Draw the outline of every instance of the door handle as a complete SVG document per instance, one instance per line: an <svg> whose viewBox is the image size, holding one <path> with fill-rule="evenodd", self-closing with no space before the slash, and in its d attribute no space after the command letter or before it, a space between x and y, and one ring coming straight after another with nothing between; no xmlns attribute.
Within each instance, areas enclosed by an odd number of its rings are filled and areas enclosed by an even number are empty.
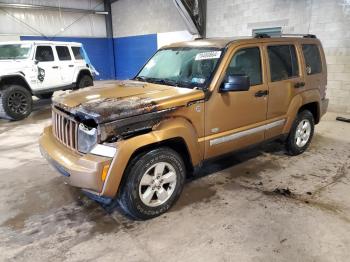
<svg viewBox="0 0 350 262"><path fill-rule="evenodd" d="M52 66L53 69L58 69L58 66Z"/></svg>
<svg viewBox="0 0 350 262"><path fill-rule="evenodd" d="M69 65L69 67L73 67L75 65Z"/></svg>
<svg viewBox="0 0 350 262"><path fill-rule="evenodd" d="M294 84L294 87L297 88L304 87L305 86L305 82L298 82Z"/></svg>
<svg viewBox="0 0 350 262"><path fill-rule="evenodd" d="M267 91L269 90L259 90L259 91L255 93L255 97L262 97L267 96L269 92Z"/></svg>

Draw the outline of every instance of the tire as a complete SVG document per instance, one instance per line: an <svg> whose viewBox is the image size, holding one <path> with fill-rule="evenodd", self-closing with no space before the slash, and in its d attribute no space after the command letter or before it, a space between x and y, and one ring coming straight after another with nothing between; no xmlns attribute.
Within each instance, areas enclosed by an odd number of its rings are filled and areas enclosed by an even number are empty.
<svg viewBox="0 0 350 262"><path fill-rule="evenodd" d="M35 95L40 99L51 99L53 95L53 92L49 92L51 93L39 94L41 95Z"/></svg>
<svg viewBox="0 0 350 262"><path fill-rule="evenodd" d="M312 113L308 110L304 110L298 114L293 124L289 134L286 141L286 148L288 154L293 156L298 155L302 153L307 149L311 142L314 132L314 118Z"/></svg>
<svg viewBox="0 0 350 262"><path fill-rule="evenodd" d="M150 219L158 216L166 212L176 202L182 191L184 185L186 174L186 169L183 161L179 154L170 148L164 147L155 149L138 156L130 162L124 174L123 182L117 197L118 202L122 212L133 219L142 220ZM156 167L159 171L163 170L162 175L155 176ZM164 181L169 182L165 184Z"/></svg>
<svg viewBox="0 0 350 262"><path fill-rule="evenodd" d="M91 76L87 75L83 75L83 76L79 78L78 83L77 81L76 89L80 89L86 87L93 86L93 80Z"/></svg>
<svg viewBox="0 0 350 262"><path fill-rule="evenodd" d="M3 118L11 120L21 120L27 117L31 113L32 109L32 96L30 92L22 86L16 85L12 85L6 86L0 91L0 118Z"/></svg>

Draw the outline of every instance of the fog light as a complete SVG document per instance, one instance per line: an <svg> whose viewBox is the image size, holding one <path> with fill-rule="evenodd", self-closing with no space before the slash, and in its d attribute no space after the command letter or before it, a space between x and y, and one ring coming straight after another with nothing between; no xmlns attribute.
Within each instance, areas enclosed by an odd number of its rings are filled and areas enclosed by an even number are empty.
<svg viewBox="0 0 350 262"><path fill-rule="evenodd" d="M107 176L110 165L105 165L103 168L101 178L103 182L104 182Z"/></svg>

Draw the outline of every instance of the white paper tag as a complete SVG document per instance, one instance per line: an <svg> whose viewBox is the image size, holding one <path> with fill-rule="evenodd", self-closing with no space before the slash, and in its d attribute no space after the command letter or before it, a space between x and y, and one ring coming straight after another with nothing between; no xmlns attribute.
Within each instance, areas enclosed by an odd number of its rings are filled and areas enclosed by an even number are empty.
<svg viewBox="0 0 350 262"><path fill-rule="evenodd" d="M195 58L196 62L198 60L204 60L215 59L220 58L221 54L221 51L212 51L208 52L198 53Z"/></svg>

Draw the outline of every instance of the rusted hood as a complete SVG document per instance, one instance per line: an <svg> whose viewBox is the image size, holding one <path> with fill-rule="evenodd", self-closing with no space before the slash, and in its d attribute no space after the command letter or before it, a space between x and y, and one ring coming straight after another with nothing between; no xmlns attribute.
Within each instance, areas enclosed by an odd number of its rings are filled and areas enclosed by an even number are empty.
<svg viewBox="0 0 350 262"><path fill-rule="evenodd" d="M137 115L160 110L185 106L190 102L204 98L204 94L202 91L148 83L128 80L130 81L115 82L98 86L90 87L67 94L63 94L57 97L53 101L54 105L63 109L82 119L92 119L98 124Z"/></svg>

